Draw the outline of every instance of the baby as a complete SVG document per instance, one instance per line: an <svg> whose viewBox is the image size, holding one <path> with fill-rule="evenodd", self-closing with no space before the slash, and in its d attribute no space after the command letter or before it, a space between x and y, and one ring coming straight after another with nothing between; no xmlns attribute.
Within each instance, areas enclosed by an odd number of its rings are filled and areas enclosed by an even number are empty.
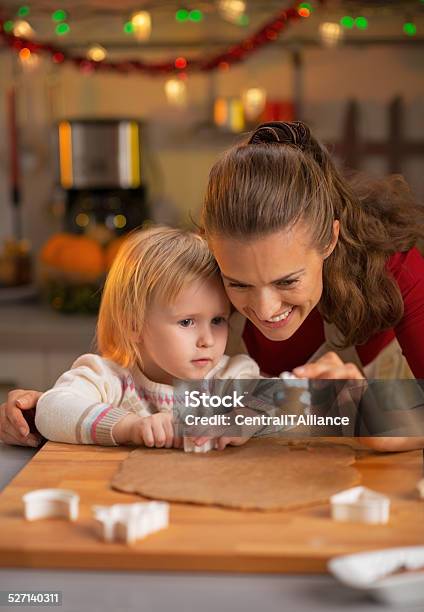
<svg viewBox="0 0 424 612"><path fill-rule="evenodd" d="M141 444L150 447L179 447L182 439L176 435L173 420L174 393L173 380L222 379L260 379L259 367L247 354L229 357L224 354L227 340L230 305L221 281L218 267L204 240L192 232L164 227L156 227L131 233L118 253L107 279L103 293L97 327L97 342L100 355L88 354L79 357L68 371L59 378L54 387L42 395L37 405L36 427L49 440L79 444L98 444L102 445ZM217 449L223 449L228 444L236 445L244 443L250 436L238 437L220 436L217 441ZM198 438L198 445L206 439Z"/></svg>

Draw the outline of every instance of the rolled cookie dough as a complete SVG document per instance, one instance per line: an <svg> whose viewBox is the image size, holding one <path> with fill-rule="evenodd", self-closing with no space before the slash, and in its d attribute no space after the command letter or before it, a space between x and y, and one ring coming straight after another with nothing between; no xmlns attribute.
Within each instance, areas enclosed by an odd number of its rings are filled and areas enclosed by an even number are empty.
<svg viewBox="0 0 424 612"><path fill-rule="evenodd" d="M137 449L122 463L111 484L114 489L154 499L208 505L214 505L247 510L283 510L301 508L326 502L332 494L355 485L360 481L360 474L352 465L355 459L354 449L329 443L290 444L285 440L269 438L265 439L253 439L243 446L227 448L223 451L214 451L204 454L185 453L175 449Z"/></svg>

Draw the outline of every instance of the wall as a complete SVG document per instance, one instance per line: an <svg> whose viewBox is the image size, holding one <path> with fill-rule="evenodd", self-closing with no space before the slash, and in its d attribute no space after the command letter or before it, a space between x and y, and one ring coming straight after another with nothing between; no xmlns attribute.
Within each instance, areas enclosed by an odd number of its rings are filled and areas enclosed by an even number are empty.
<svg viewBox="0 0 424 612"><path fill-rule="evenodd" d="M33 73L19 74L20 92L20 130L22 141L22 175L25 233L37 248L51 232L59 228L59 221L51 214L51 205L58 197L56 185L54 150L51 143L55 122L62 117L87 117L129 116L139 118L146 122L147 154L145 169L159 219L170 207L184 221L198 210L211 164L235 138L220 135L206 125L212 98L216 95L236 95L247 86L260 85L266 88L271 98L291 98L293 73L289 55L282 46L274 46L261 52L242 65L222 74L190 77L189 84L190 107L183 111L170 108L167 104L163 88L164 79L138 76L82 75L70 66L56 67L44 59ZM319 137L336 141L340 136L346 100L354 98L361 100L363 135L377 139L386 137L386 106L394 96L401 94L406 102L405 131L408 138L423 140L424 129L421 48L365 47L343 47L333 50L310 47L303 52L304 68L303 76L304 116ZM0 53L0 241L12 232L7 182L8 154L6 134L5 93L11 82L16 60L5 50ZM404 174L420 197L424 196L422 158L409 161ZM376 159L367 161L367 169L378 174L385 174L385 161Z"/></svg>

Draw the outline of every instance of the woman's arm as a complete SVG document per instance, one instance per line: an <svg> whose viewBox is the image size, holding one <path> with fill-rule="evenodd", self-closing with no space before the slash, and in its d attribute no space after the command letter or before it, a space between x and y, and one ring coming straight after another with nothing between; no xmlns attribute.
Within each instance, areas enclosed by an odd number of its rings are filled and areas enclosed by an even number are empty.
<svg viewBox="0 0 424 612"><path fill-rule="evenodd" d="M395 329L396 336L409 365L416 378L424 378L424 258L416 247L405 253L399 253L391 258L388 267L397 282L404 301L404 315ZM362 444L379 451L403 451L420 449L424 448L424 437L364 437L359 439Z"/></svg>
<svg viewBox="0 0 424 612"><path fill-rule="evenodd" d="M375 450L383 452L406 451L411 450L415 450L424 448L424 437L359 437L358 441L364 445Z"/></svg>
<svg viewBox="0 0 424 612"><path fill-rule="evenodd" d="M337 379L358 380L365 379L355 364L349 363L344 363L337 354L333 352L329 352L324 355L314 363L306 364L302 367L296 368L293 371L297 376L315 379ZM359 437L359 441L366 446L375 450L383 452L414 450L424 448L424 438L420 437Z"/></svg>

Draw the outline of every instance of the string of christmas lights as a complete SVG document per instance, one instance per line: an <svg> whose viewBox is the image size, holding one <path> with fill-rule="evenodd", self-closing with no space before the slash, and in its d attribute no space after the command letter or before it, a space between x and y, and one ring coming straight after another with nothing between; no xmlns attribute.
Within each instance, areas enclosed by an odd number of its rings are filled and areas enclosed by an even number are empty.
<svg viewBox="0 0 424 612"><path fill-rule="evenodd" d="M226 70L232 65L242 62L262 48L277 40L290 23L309 16L310 12L307 7L308 3L296 3L280 11L269 21L263 26L240 42L215 55L202 57L191 58L179 57L160 62L153 62L130 59L115 61L106 60L104 54L88 58L84 56L74 56L66 50L55 44L38 42L18 35L3 26L11 21L0 19L0 36L8 47L14 50L21 55L25 55L45 53L50 55L53 62L59 65L69 61L83 72L88 73L98 71L112 71L124 74L133 73L144 73L150 75L177 74L184 79L187 73L200 72L209 72L217 69ZM319 0L322 5L325 0Z"/></svg>

